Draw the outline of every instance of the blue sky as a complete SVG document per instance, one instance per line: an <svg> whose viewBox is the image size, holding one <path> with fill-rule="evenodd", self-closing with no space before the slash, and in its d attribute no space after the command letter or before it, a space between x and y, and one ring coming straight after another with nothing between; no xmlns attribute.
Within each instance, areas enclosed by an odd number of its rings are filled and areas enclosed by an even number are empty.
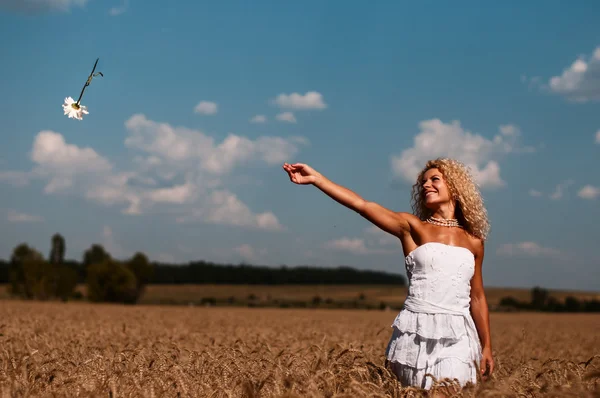
<svg viewBox="0 0 600 398"><path fill-rule="evenodd" d="M409 196L412 178L429 157L454 156L471 165L482 187L492 226L484 264L485 285L600 290L600 255L596 247L600 230L600 175L596 170L600 154L600 48L599 3L585 0L568 6L556 1L479 3L463 2L458 6L439 2L406 3L235 1L213 3L145 1L51 0L0 0L0 34L5 38L1 65L0 136L5 144L0 149L0 257L7 259L15 245L25 241L47 255L52 234L59 231L67 240L67 257L80 259L91 243L101 243L118 259L142 250L155 260L182 262L201 259L218 262L333 266L342 265L405 273L400 245L370 227L369 223L312 188L293 185L280 167L283 162L306 162L334 181L396 211L410 211ZM61 106L66 96L77 97L97 57L99 75L86 90L82 102L90 111L81 121L65 117Z"/></svg>

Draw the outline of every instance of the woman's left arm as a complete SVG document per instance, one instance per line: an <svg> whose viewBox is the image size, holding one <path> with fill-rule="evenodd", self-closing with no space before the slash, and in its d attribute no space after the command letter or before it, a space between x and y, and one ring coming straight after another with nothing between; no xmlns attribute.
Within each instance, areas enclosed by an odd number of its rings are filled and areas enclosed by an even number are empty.
<svg viewBox="0 0 600 398"><path fill-rule="evenodd" d="M489 315L489 311L483 285L482 271L482 267L484 255L484 243L480 242L476 251L475 260L475 269L474 274L471 280L471 303L470 307L472 316L476 326L482 347L482 359L480 364L482 376L489 376L493 372L494 366L494 362L492 354L492 350Z"/></svg>

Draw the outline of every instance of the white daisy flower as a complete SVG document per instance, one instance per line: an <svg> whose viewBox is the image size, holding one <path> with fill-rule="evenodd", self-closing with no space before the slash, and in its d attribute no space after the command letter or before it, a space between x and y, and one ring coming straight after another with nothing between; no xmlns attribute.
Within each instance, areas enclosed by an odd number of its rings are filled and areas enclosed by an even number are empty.
<svg viewBox="0 0 600 398"><path fill-rule="evenodd" d="M80 105L71 97L66 97L63 105L64 114L70 118L74 118L82 121L82 114L89 114L86 106Z"/></svg>
<svg viewBox="0 0 600 398"><path fill-rule="evenodd" d="M71 118L82 120L84 114L89 114L87 107L80 104L80 102L86 89L90 84L93 78L98 75L104 76L102 72L98 72L94 73L99 59L97 59L91 72L82 90L78 100L76 101L71 97L66 97L63 106L64 114Z"/></svg>

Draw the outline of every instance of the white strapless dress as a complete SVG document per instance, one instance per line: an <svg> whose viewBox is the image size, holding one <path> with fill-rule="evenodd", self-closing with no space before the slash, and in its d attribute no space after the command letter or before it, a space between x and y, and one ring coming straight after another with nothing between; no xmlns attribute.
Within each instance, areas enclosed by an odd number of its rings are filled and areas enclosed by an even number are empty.
<svg viewBox="0 0 600 398"><path fill-rule="evenodd" d="M457 379L463 387L468 382L476 383L481 355L481 346L476 328L470 313L470 281L474 273L474 254L466 248L431 242L418 247L406 256L405 263L409 282L407 298L402 309L392 324L393 332L386 350L386 356L394 372L404 386L412 386L429 389L433 381L431 377L425 375L429 373L439 380L444 378Z"/></svg>

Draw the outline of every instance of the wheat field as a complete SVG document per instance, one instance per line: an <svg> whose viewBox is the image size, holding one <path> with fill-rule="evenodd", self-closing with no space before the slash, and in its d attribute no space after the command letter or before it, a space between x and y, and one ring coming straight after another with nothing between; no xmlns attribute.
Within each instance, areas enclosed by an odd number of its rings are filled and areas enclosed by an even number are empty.
<svg viewBox="0 0 600 398"><path fill-rule="evenodd" d="M421 390L401 386L384 366L384 350L391 331L390 325L396 315L394 311L232 308L223 307L128 306L80 303L50 303L15 301L0 301L0 397L312 397L411 397L424 396ZM586 314L491 313L491 320L496 369L492 379L464 389L456 396L475 397L598 397L600 391L600 315Z"/></svg>

